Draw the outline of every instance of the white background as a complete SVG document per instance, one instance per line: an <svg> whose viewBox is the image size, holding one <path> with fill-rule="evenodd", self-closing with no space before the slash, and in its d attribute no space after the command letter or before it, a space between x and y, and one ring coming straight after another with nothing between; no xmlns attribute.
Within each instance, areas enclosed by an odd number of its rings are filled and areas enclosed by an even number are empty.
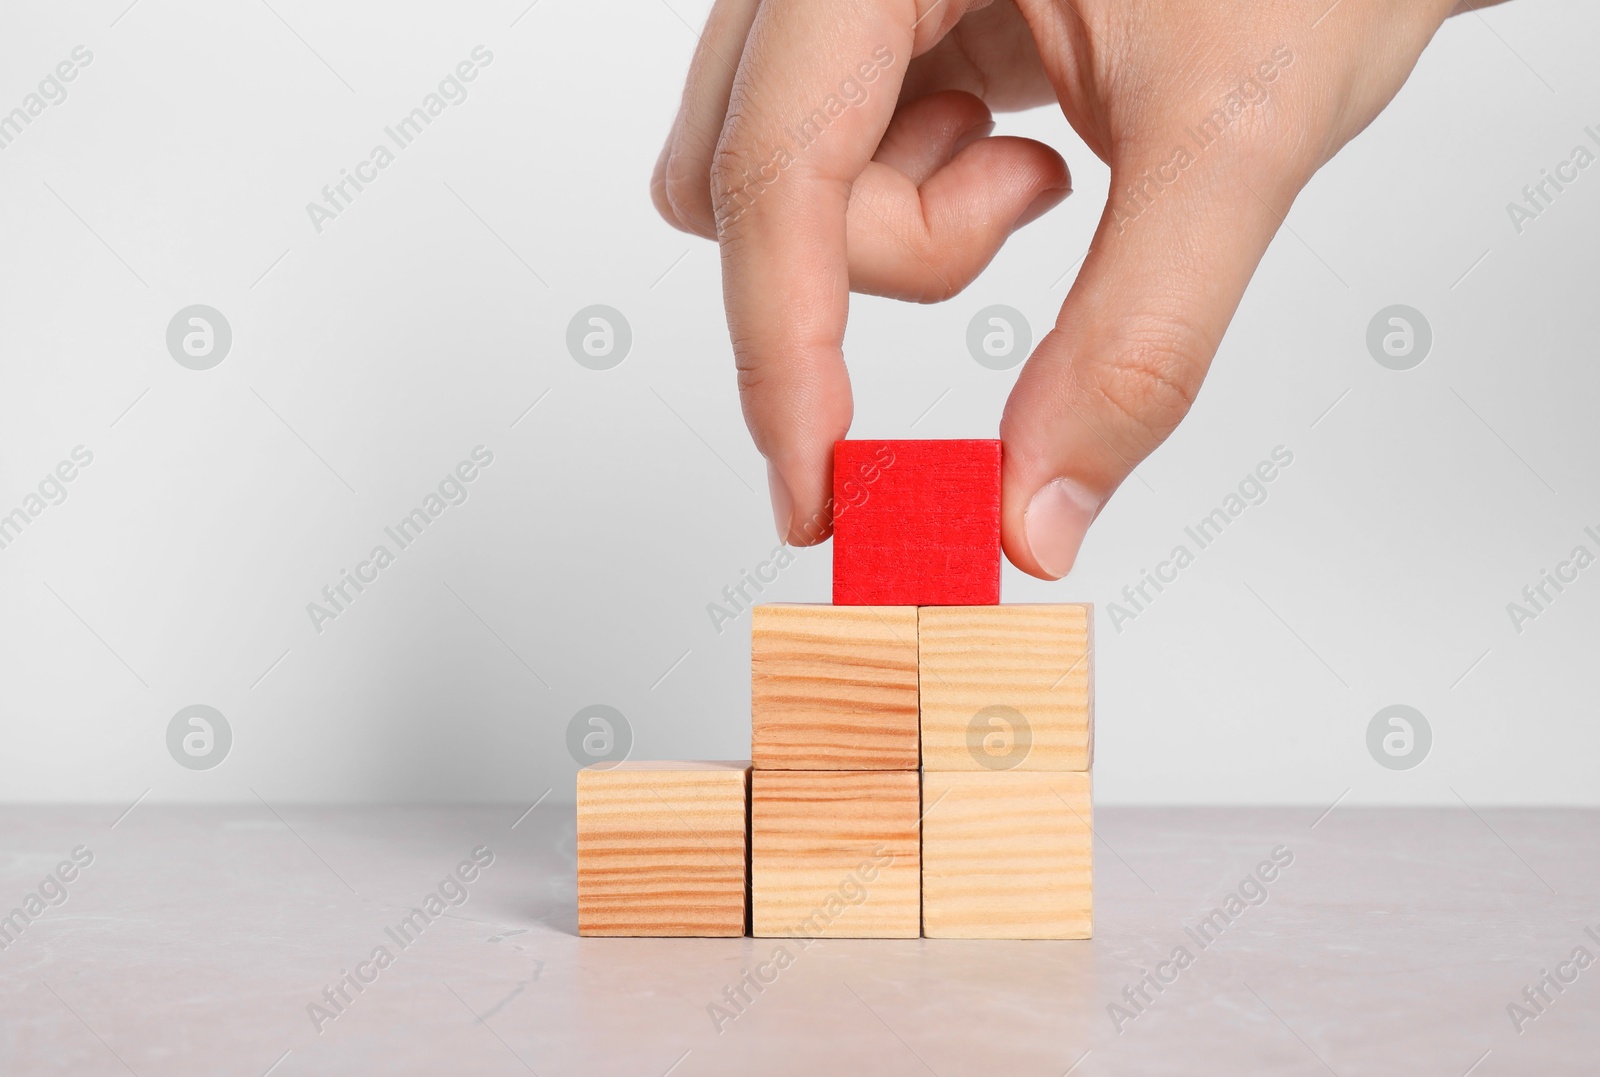
<svg viewBox="0 0 1600 1077"><path fill-rule="evenodd" d="M0 38L0 109L9 110L79 44L95 59L0 158L4 235L0 256L0 512L10 511L78 444L94 461L0 558L0 800L21 801L245 800L346 802L571 799L566 723L581 706L607 702L631 719L637 757L740 757L748 753L748 614L718 635L705 607L774 546L762 464L743 429L722 316L716 251L657 220L646 187L706 6L689 0L444 4L112 3L8 5ZM1049 585L1006 571L1005 600L1098 603L1098 800L1129 802L1377 802L1599 804L1600 742L1593 683L1600 567L1517 634L1505 606L1599 524L1595 294L1600 168L1591 169L1518 236L1504 207L1600 125L1594 5L1524 0L1448 23L1393 107L1310 185L1260 269L1190 419L1110 504L1069 580ZM1014 373L982 369L965 348L967 321L991 302L1019 307L1040 335L1051 322L1105 199L1106 173L1053 110L1000 120L1062 149L1075 173L1074 197L1016 238L968 293L937 309L857 298L846 344L857 391L857 437L992 437ZM1280 444L1295 463L1148 611L1115 632L1105 607ZM316 632L305 608L479 444L495 462L345 613ZM304 209L480 44L493 64L320 235ZM1380 368L1364 345L1368 320L1394 302L1423 310L1437 337L1427 362L1405 373ZM235 738L225 763L204 773L179 768L165 748L168 719L195 702L223 711ZM1392 702L1420 708L1436 738L1423 766L1391 773L1367 755L1367 722ZM588 371L566 354L567 321L593 302L623 311L635 342L616 370ZM222 310L235 342L215 370L189 371L166 352L166 323L194 302ZM830 550L805 551L764 599L828 601Z"/></svg>

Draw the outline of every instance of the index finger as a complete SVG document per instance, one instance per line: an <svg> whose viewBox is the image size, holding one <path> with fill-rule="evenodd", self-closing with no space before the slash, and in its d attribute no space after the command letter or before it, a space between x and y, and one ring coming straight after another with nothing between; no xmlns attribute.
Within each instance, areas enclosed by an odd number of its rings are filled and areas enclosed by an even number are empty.
<svg viewBox="0 0 1600 1077"><path fill-rule="evenodd" d="M892 117L915 40L955 13L918 23L925 3L931 13L942 0L766 0L756 18L732 88L727 117L713 163L711 184L723 265L724 297L745 417L757 447L767 459L779 537L804 546L830 534L831 446L848 432L853 405L841 348L848 310L847 214L852 184L871 159Z"/></svg>

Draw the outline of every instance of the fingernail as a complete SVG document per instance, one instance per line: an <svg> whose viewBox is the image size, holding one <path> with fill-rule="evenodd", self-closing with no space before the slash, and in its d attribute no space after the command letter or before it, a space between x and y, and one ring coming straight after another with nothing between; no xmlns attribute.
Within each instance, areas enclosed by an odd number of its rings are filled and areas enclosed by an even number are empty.
<svg viewBox="0 0 1600 1077"><path fill-rule="evenodd" d="M775 465L768 461L767 468L770 496L772 504L774 523L780 542L787 542L792 524L793 504L793 496L790 489Z"/></svg>
<svg viewBox="0 0 1600 1077"><path fill-rule="evenodd" d="M987 137L995 130L995 122L991 120L976 126L958 137L951 151L952 158L966 147L974 142Z"/></svg>
<svg viewBox="0 0 1600 1077"><path fill-rule="evenodd" d="M1042 192L1034 199L1018 219L1013 227L1014 231L1032 222L1057 205L1072 193L1070 187L1050 189Z"/></svg>
<svg viewBox="0 0 1600 1077"><path fill-rule="evenodd" d="M1078 481L1063 477L1049 482L1034 495L1025 513L1025 535L1031 553L1041 569L1054 578L1062 578L1071 570L1086 532L1100 505L1100 499Z"/></svg>

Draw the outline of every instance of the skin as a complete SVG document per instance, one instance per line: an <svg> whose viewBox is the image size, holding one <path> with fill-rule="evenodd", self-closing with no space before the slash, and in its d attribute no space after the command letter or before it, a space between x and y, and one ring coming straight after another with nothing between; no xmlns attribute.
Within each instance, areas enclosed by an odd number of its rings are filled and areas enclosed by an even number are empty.
<svg viewBox="0 0 1600 1077"><path fill-rule="evenodd" d="M670 224L720 243L726 308L746 421L767 466L779 535L798 545L821 540L830 504L832 444L848 432L853 405L842 345L851 290L929 303L953 297L977 276L1012 232L1048 211L1071 193L1067 165L1053 149L1031 139L991 136L991 112L1057 103L1079 136L1111 168L1111 197L1062 311L1020 372L999 427L1004 444L1002 539L1008 558L1023 571L1051 580L1069 572L1088 526L1118 486L1186 415L1256 266L1305 183L1392 100L1444 19L1467 8L1448 0L830 0L716 0L651 185L655 205ZM1187 132L1254 77L1251 99L1202 151ZM852 99L807 146L793 134L833 95ZM1178 146L1190 148L1192 161L1175 168Z"/></svg>

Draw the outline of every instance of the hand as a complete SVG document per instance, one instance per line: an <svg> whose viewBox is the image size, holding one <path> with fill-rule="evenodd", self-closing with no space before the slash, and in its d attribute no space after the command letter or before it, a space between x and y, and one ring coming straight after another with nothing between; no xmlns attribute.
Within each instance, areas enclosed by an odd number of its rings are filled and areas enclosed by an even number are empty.
<svg viewBox="0 0 1600 1077"><path fill-rule="evenodd" d="M1002 535L1011 562L1037 576L1056 579L1070 571L1088 526L1118 486L1186 415L1248 281L1294 199L1313 174L1390 102L1456 0L826 0L717 0L691 67L681 108L653 177L653 199L668 222L721 243L726 306L747 425L767 461L777 530L789 541L803 545L826 536L832 445L849 430L853 402L841 348L850 290L927 302L950 298L974 279L1009 235L1069 195L1069 173L1058 153L1034 140L991 136L991 112L1057 102L1080 137L1111 169L1110 200L1060 316L1022 369L1000 424L1005 448Z"/></svg>

